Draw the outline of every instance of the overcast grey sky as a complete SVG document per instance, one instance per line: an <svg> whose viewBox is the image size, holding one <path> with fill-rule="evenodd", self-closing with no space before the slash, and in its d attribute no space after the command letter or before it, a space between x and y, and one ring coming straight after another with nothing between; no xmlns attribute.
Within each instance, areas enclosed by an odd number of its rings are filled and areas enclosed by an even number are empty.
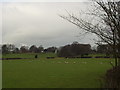
<svg viewBox="0 0 120 90"><path fill-rule="evenodd" d="M0 2L86 2L91 0L1 0Z"/></svg>
<svg viewBox="0 0 120 90"><path fill-rule="evenodd" d="M0 6L2 14L2 22L0 22L0 24L2 27L2 43L11 43L16 45L17 46L24 45L28 45L28 46L32 45L36 45L38 46L43 45L44 47L57 46L57 47L72 43L72 42L77 41L81 43L91 44L93 46L94 44L94 40L92 39L97 38L93 35L90 35L90 34L83 36L85 35L80 36L79 32L80 33L84 32L74 25L59 17L58 14L64 15L68 14L66 12L66 10L72 13L72 12L78 15L80 10L85 11L89 8L89 3L85 2L5 2L7 3L2 3L2 7ZM12 0L10 1L14 1L16 0ZM9 0L4 0L7 1ZM79 36L81 37L76 37Z"/></svg>

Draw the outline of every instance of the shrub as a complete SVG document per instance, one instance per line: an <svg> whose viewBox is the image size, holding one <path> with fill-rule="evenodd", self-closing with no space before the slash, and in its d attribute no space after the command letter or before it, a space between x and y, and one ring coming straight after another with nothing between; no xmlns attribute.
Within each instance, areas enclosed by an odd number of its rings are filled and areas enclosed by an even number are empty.
<svg viewBox="0 0 120 90"><path fill-rule="evenodd" d="M105 81L104 84L105 82L104 87L107 88L118 88L120 90L120 66L115 66L117 67L114 67L106 72L106 76L105 74L104 81Z"/></svg>

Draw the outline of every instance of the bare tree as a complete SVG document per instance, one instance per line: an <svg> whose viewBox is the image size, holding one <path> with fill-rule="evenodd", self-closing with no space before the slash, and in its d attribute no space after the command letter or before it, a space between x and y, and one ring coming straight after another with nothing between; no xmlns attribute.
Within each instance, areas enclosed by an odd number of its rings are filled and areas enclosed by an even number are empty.
<svg viewBox="0 0 120 90"><path fill-rule="evenodd" d="M115 66L120 65L120 1L109 0L110 1L106 0L105 1L103 0L93 0L93 2L95 6L91 12L87 13L86 13L91 20L86 19L81 16L77 16L72 13L72 14L68 12L67 11L68 15L69 16L59 15L59 16L68 21L71 23L72 23L77 26L81 29L82 29L86 32L88 32L92 33L96 35L100 38L100 42L99 40L98 43L106 43L113 49L113 53L112 53L115 59Z"/></svg>

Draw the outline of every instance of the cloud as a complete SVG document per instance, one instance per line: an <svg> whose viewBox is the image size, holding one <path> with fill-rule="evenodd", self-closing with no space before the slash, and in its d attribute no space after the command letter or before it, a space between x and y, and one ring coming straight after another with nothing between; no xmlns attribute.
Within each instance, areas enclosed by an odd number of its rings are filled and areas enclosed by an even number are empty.
<svg viewBox="0 0 120 90"><path fill-rule="evenodd" d="M3 43L13 43L17 45L21 45L19 44L22 43L29 45L34 45L32 44L38 45L42 45L46 47L50 46L59 46L64 45L68 43L72 43L72 42L77 40L79 41L77 37L75 36L81 31L77 27L63 19L58 16L58 14L65 15L66 15L66 11L64 10L68 10L69 12L73 12L77 14L78 14L80 9L84 10L86 9L86 5L82 3L57 3L53 2L55 3L4 3L3 6L3 13L2 11L3 17L3 39ZM91 43L90 42L89 40L84 38L81 42Z"/></svg>
<svg viewBox="0 0 120 90"><path fill-rule="evenodd" d="M76 1L72 0L50 0L52 1L46 0L5 0L1 2L88 2L90 0L74 0Z"/></svg>
<svg viewBox="0 0 120 90"><path fill-rule="evenodd" d="M2 43L2 4L0 2L0 43Z"/></svg>

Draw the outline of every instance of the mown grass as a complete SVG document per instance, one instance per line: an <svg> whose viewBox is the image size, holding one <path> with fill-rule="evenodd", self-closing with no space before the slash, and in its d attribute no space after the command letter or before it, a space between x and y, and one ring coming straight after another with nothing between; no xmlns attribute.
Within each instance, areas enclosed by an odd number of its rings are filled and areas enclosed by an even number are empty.
<svg viewBox="0 0 120 90"><path fill-rule="evenodd" d="M45 58L50 56L51 57L56 57L57 55L53 53L19 53L17 54L4 54L3 53L2 58L34 58L36 54L38 55L38 58Z"/></svg>
<svg viewBox="0 0 120 90"><path fill-rule="evenodd" d="M97 59L93 58L89 59L68 59L62 58L48 59L44 58L47 56L57 56L53 54L49 55L51 54L46 55L44 53L42 56L37 59L19 60L3 60L2 64L3 66L2 70L3 74L3 83L2 81L3 88L100 88L100 84L99 80L101 76L104 76L105 72L112 66L108 63L111 61L113 62L113 60L107 59ZM23 54L22 57L27 57L27 55ZM29 53L28 56L28 57L32 57ZM17 54L16 57L18 56ZM31 55L33 55L32 53ZM14 54L13 56L15 56Z"/></svg>

